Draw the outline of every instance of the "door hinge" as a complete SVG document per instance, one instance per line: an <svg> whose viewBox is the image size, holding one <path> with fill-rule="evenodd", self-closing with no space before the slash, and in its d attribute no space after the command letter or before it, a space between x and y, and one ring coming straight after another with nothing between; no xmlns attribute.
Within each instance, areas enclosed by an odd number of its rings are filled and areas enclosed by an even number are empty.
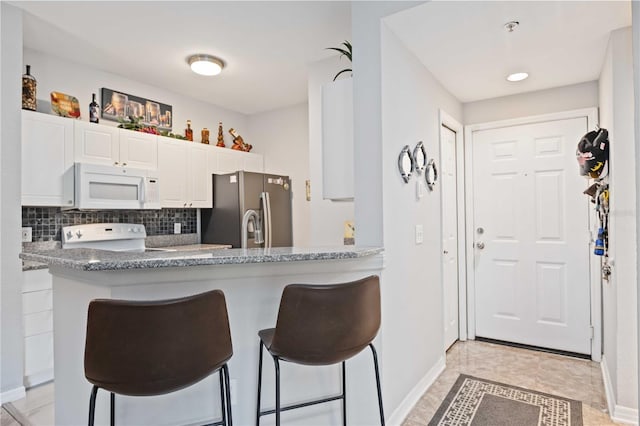
<svg viewBox="0 0 640 426"><path fill-rule="evenodd" d="M594 327L592 326L589 327L590 339L593 340L594 338Z"/></svg>

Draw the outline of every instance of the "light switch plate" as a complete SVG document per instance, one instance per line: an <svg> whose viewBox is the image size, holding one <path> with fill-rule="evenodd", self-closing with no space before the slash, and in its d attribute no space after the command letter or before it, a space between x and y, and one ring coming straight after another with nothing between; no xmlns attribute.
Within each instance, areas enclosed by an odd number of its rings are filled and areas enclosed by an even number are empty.
<svg viewBox="0 0 640 426"><path fill-rule="evenodd" d="M415 226L415 240L416 244L422 244L424 239L423 225L420 224Z"/></svg>
<svg viewBox="0 0 640 426"><path fill-rule="evenodd" d="M22 242L32 242L32 228L30 227L22 227L21 230L21 238Z"/></svg>
<svg viewBox="0 0 640 426"><path fill-rule="evenodd" d="M180 234L181 232L181 223L174 223L174 234Z"/></svg>

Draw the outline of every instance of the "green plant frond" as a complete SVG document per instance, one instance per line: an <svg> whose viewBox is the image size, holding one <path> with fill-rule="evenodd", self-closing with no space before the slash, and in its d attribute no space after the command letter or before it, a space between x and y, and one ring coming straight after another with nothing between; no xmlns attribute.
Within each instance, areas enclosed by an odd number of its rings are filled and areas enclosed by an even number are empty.
<svg viewBox="0 0 640 426"><path fill-rule="evenodd" d="M343 73L348 72L352 72L352 69L344 69L342 70L335 75L333 81L334 81Z"/></svg>
<svg viewBox="0 0 640 426"><path fill-rule="evenodd" d="M331 48L325 48L328 50L334 50L340 52L341 54L350 58L351 54L351 53L343 49L339 48L329 47Z"/></svg>

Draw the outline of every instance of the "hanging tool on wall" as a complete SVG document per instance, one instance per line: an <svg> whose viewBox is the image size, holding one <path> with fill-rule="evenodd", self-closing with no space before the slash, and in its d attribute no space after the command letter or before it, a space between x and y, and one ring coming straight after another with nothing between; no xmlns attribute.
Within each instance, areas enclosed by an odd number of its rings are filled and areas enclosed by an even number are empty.
<svg viewBox="0 0 640 426"><path fill-rule="evenodd" d="M597 236L594 242L594 254L602 257L602 273L603 279L608 280L611 273L608 257L608 250L609 246L608 237L609 207L609 186L605 179L609 172L609 146L608 133L606 129L597 127L595 131L589 132L582 137L577 146L576 156L580 169L580 174L585 177L595 179L595 182L583 192L591 197L591 202L595 204L595 208L598 221Z"/></svg>

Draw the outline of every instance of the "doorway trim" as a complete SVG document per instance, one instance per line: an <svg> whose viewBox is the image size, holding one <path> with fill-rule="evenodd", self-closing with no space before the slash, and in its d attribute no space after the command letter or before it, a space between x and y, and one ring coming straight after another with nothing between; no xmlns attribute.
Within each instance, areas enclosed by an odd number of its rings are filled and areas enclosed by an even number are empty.
<svg viewBox="0 0 640 426"><path fill-rule="evenodd" d="M443 165L442 152L442 126L446 127L455 132L456 136L455 144L456 150L456 175L457 225L457 241L458 247L457 254L458 276L458 332L460 341L466 341L468 336L467 326L468 322L467 317L467 281L465 225L466 224L465 217L466 212L465 203L465 159L464 154L465 150L464 143L465 134L463 125L442 109L439 109L439 126L438 130L439 144L439 154L440 152L439 164ZM443 195L441 190L440 199L441 206L440 213L442 217ZM440 266L441 270L441 276L443 276L443 270L442 253L441 256ZM444 303L444 291L443 293L443 305ZM443 319L445 314L443 311Z"/></svg>
<svg viewBox="0 0 640 426"><path fill-rule="evenodd" d="M598 111L596 107L566 111L474 124L464 126L464 190L465 235L473 235L473 188L472 181L473 171L472 167L473 151L473 133L477 131L544 122L586 117L588 129L594 129L598 122ZM601 283L599 263L589 254L591 323L593 337L591 341L591 360L599 362L602 356L602 330ZM467 309L466 316L467 321L466 326L468 339L475 339L475 289L473 241L469 239L464 242L466 261L466 305ZM584 231L591 233L596 219L592 208L590 209L589 218L589 230Z"/></svg>

